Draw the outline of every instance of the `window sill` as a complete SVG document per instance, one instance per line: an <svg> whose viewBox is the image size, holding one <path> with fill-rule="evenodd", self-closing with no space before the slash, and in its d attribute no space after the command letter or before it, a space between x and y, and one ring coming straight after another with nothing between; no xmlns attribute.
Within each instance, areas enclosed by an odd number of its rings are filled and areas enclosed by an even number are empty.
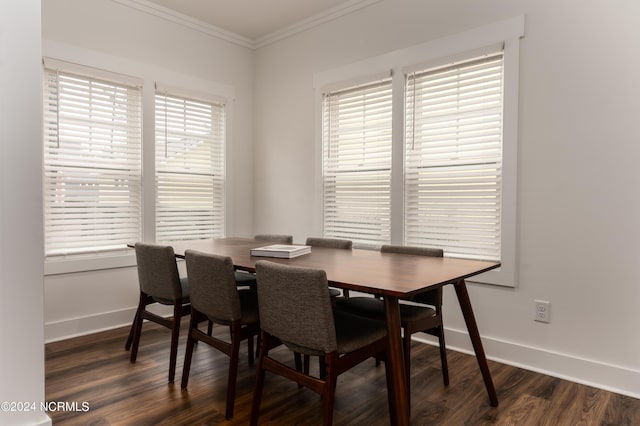
<svg viewBox="0 0 640 426"><path fill-rule="evenodd" d="M82 272L100 270L135 266L136 262L135 253L131 250L121 250L121 251L99 254L78 255L45 259L44 266L44 276L78 272Z"/></svg>

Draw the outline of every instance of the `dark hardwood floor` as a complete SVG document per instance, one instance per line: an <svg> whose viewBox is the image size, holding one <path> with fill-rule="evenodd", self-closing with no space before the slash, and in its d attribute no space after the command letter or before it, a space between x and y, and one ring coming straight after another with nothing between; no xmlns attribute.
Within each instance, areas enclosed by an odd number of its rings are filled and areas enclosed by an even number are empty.
<svg viewBox="0 0 640 426"><path fill-rule="evenodd" d="M254 380L254 367L247 363L246 343L242 345L234 419L224 420L226 376L229 358L201 342L194 353L188 390L180 390L185 341L185 332L181 337L175 383L167 384L170 338L168 329L145 323L137 363L131 364L124 346L128 329L122 328L46 345L46 401L72 403L65 409L49 412L55 425L248 425ZM414 342L412 352L412 425L640 425L640 400L490 361L489 365L500 401L499 407L490 407L475 357L448 351L451 384L445 388L442 381L437 347ZM377 367L372 359L341 375L337 384L334 425L386 425L390 423L386 391L384 365ZM260 420L265 425L317 425L322 423L322 404L319 396L282 378L267 375ZM289 351L283 348L275 350L283 360L293 361ZM222 336L228 331L221 327L214 331Z"/></svg>

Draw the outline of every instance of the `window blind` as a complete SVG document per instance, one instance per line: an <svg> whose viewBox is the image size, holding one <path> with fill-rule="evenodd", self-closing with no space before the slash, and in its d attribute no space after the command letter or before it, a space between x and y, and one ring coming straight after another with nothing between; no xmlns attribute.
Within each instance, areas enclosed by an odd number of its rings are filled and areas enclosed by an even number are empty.
<svg viewBox="0 0 640 426"><path fill-rule="evenodd" d="M406 87L405 154L405 245L441 247L450 256L496 260L500 260L502 154L503 88L503 56L501 52L477 59L408 75Z"/></svg>
<svg viewBox="0 0 640 426"><path fill-rule="evenodd" d="M46 68L44 74L44 219L46 256L92 253L124 248L127 242L139 240L141 233L141 88L84 75Z"/></svg>
<svg viewBox="0 0 640 426"><path fill-rule="evenodd" d="M390 78L380 82L325 94L323 104L322 136L323 140L323 193L324 197L323 232L324 236L349 239L359 246L377 246L390 242L390 191L392 136L392 87Z"/></svg>
<svg viewBox="0 0 640 426"><path fill-rule="evenodd" d="M156 240L164 242L175 240L223 237L225 233L225 106L164 93L156 93L155 99L156 168Z"/></svg>

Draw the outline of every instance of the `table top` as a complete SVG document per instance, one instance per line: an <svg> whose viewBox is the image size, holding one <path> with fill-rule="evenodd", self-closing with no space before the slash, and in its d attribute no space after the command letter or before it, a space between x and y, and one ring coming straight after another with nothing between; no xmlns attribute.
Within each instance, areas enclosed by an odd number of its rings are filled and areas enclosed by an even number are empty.
<svg viewBox="0 0 640 426"><path fill-rule="evenodd" d="M357 249L346 250L318 247L312 247L311 253L290 259L251 256L250 249L269 245L269 243L245 238L223 238L206 240L178 241L171 243L177 256L184 257L185 250L189 249L231 257L235 266L239 269L254 272L256 261L265 260L297 266L321 269L325 270L330 285L357 291L401 298L408 298L428 289L459 281L499 267L500 263L496 262L451 258L445 258L392 253L382 253L378 251Z"/></svg>

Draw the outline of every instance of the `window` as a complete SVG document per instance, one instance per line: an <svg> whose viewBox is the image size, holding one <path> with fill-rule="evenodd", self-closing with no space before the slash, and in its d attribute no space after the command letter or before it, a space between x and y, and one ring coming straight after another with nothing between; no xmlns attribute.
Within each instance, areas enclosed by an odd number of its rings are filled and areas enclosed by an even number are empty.
<svg viewBox="0 0 640 426"><path fill-rule="evenodd" d="M196 100L166 93L156 93L155 99L156 169L156 241L163 242L175 240L212 238L224 236L225 224L225 175L224 171L225 111L224 105Z"/></svg>
<svg viewBox="0 0 640 426"><path fill-rule="evenodd" d="M377 246L390 241L390 194L392 131L391 78L380 82L324 94L322 126L323 154L324 236L350 239L360 246Z"/></svg>
<svg viewBox="0 0 640 426"><path fill-rule="evenodd" d="M322 207L323 219L315 222L316 229L322 229L325 235L352 239L357 246L375 248L384 243L444 248L445 256L500 261L500 268L475 277L473 281L508 286L517 286L517 180L519 41L524 34L524 16L518 16L464 32L344 65L315 74L316 100L319 110L316 126L317 154L322 160L323 198L315 201ZM363 89L377 87L372 76L389 76L389 69L392 77L385 84L389 91L385 105L385 120L380 120L379 109L360 108L351 116L335 97L349 95L355 98ZM379 146L381 132L362 131L358 126L374 121L374 116L384 124L385 143ZM346 177L364 175L376 171L375 183L367 186L346 181ZM347 135L356 141L349 149L353 160L348 164L342 145L346 147Z"/></svg>
<svg viewBox="0 0 640 426"><path fill-rule="evenodd" d="M405 177L404 240L407 245L442 247L449 256L495 260L501 260L501 193L502 169L503 53L499 52L483 57L407 75L405 114Z"/></svg>
<svg viewBox="0 0 640 426"><path fill-rule="evenodd" d="M46 60L45 64L44 83L44 206L45 252L47 257L112 251L125 248L127 242L141 239L141 89L136 80L65 63L61 66L58 61Z"/></svg>

